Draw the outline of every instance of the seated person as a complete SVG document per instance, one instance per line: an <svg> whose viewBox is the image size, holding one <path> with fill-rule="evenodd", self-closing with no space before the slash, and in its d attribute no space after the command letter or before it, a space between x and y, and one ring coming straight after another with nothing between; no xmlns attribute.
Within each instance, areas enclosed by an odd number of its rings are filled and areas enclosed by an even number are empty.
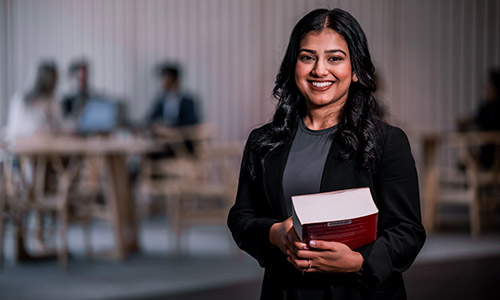
<svg viewBox="0 0 500 300"><path fill-rule="evenodd" d="M76 120L93 94L89 86L89 65L87 61L83 59L80 59L73 62L70 66L68 71L69 75L74 91L64 97L61 103L61 107L64 118L69 119Z"/></svg>
<svg viewBox="0 0 500 300"><path fill-rule="evenodd" d="M84 59L80 59L74 61L70 66L68 72L74 91L65 96L61 103L61 109L64 117L67 121L72 123L77 133L86 135L93 134L105 134L110 132L119 126L124 116L124 107L112 99L94 91L90 88L89 77L89 63Z"/></svg>
<svg viewBox="0 0 500 300"><path fill-rule="evenodd" d="M481 103L474 117L463 119L458 121L458 127L459 131L469 131L473 130L484 131L500 131L500 70L495 70L490 70L487 84L485 88L484 99ZM482 167L489 168L494 164L494 158L495 146L491 145L486 145L481 147L480 152L480 160Z"/></svg>
<svg viewBox="0 0 500 300"><path fill-rule="evenodd" d="M34 84L30 91L24 95L20 93L16 93L11 100L9 107L9 111L7 123L7 139L13 139L23 137L31 137L35 135L51 135L59 133L66 130L63 125L61 114L55 98L55 92L58 80L58 74L56 66L53 62L42 62L38 67Z"/></svg>
<svg viewBox="0 0 500 300"><path fill-rule="evenodd" d="M170 65L164 65L159 68L159 74L161 78L162 89L157 96L154 101L152 108L147 117L148 124L158 124L175 127L191 125L198 123L198 117L196 112L194 99L180 92L180 71L176 66Z"/></svg>
<svg viewBox="0 0 500 300"><path fill-rule="evenodd" d="M500 70L491 70L489 76L489 80L486 87L485 94L485 98L478 111L476 115L475 122L480 130L485 131L500 131Z"/></svg>
<svg viewBox="0 0 500 300"><path fill-rule="evenodd" d="M161 80L162 88L155 99L151 109L146 118L147 125L152 129L154 135L162 136L171 129L195 125L199 122L199 118L196 109L195 101L190 97L180 91L180 71L178 67L168 64L160 65L158 72ZM189 152L193 153L195 148L193 142L186 138L185 145Z"/></svg>
<svg viewBox="0 0 500 300"><path fill-rule="evenodd" d="M26 94L20 93L16 93L12 98L9 107L6 135L7 139L13 141L17 139L30 139L34 137L46 137L71 131L71 128L65 126L62 119L59 106L55 99L55 92L58 80L58 73L55 63L46 61L39 64L33 86ZM45 175L44 188L45 192L56 193L58 189L54 182L57 182L57 174L53 168L52 164L48 164L45 170ZM34 258L26 251L23 230L23 229L22 227L16 231L17 256L20 260ZM16 158L13 162L13 166L16 171L20 173L21 161ZM38 245L43 245L43 235L36 235ZM27 177L32 179L34 175L32 173ZM33 172L32 167L27 170ZM40 217L37 222L40 222Z"/></svg>

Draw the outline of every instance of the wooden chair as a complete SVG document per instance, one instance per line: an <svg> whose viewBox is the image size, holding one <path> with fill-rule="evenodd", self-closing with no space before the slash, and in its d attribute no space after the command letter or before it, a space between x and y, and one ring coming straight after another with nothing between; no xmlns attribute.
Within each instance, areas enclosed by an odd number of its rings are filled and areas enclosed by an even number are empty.
<svg viewBox="0 0 500 300"><path fill-rule="evenodd" d="M183 141L179 136L164 138L156 141L164 147L174 147L175 156L167 157L158 157L145 155L141 157L138 177L137 182L137 189L136 196L138 209L140 217L146 217L158 212L156 208L158 198L174 197L176 193L177 182L186 175L191 164L189 163L191 158L187 156L187 150L184 150Z"/></svg>
<svg viewBox="0 0 500 300"><path fill-rule="evenodd" d="M3 258L5 227L7 221L10 220L14 230L14 236L16 249L15 256L16 260L25 254L24 233L24 218L28 211L26 201L30 196L31 189L29 189L25 176L20 167L20 163L11 152L8 142L2 141L0 144L0 269L3 265Z"/></svg>
<svg viewBox="0 0 500 300"><path fill-rule="evenodd" d="M242 152L242 146L234 144L220 144L207 146L200 155L196 170L195 176L185 179L180 185L180 190L178 201L172 203L170 213L171 224L172 230L177 239L177 248L179 249L181 241L181 236L184 231L191 226L196 225L200 225L217 224L225 226L227 214L235 199L237 187L237 183Z"/></svg>
<svg viewBox="0 0 500 300"><path fill-rule="evenodd" d="M426 184L424 214L424 219L427 230L432 231L441 223L440 216L440 208L444 205L464 205L469 207L469 219L472 236L477 236L482 230L483 224L487 215L495 212L500 203L500 133L492 132L478 132L474 133L460 133L441 136L431 136L427 137L424 144L426 164ZM492 164L486 168L481 165L481 154L485 146L491 147Z"/></svg>
<svg viewBox="0 0 500 300"><path fill-rule="evenodd" d="M24 225L27 219L34 216L35 222L34 235L37 243L34 257L42 256L51 253L57 253L60 262L63 267L67 266L68 255L66 235L69 221L68 197L68 191L71 180L77 169L77 161L70 159L65 165L60 157L32 154L15 155L9 152L8 147L3 146L4 153L8 159L3 161L2 187L4 191L1 208L3 217L8 210L12 218L15 229L15 236L18 256L30 255L25 250L26 237L29 235ZM55 236L51 246L47 242L43 218L47 215L51 217L55 216L58 222L60 246L56 245ZM47 188L47 168L51 168L56 173L54 190L50 191ZM2 219L0 230L0 239L3 240L4 224Z"/></svg>
<svg viewBox="0 0 500 300"><path fill-rule="evenodd" d="M204 149L206 144L211 138L212 133L210 124L198 124L200 125L187 126L180 128L159 127L155 129L155 141L165 152L145 155L141 158L140 169L138 179L136 198L139 200L138 207L141 216L145 217L154 213L152 208L155 204L155 199L162 199L161 203L166 203L165 208L168 211L172 202L176 202L179 195L179 187L180 183L186 180L190 180L196 173L199 160L199 155Z"/></svg>
<svg viewBox="0 0 500 300"><path fill-rule="evenodd" d="M4 240L5 226L8 219L10 219L15 228L18 228L14 225L17 223L15 207L15 197L20 194L15 189L17 185L14 183L12 166L13 162L12 157L10 154L6 143L0 142L0 269L3 269L3 260Z"/></svg>

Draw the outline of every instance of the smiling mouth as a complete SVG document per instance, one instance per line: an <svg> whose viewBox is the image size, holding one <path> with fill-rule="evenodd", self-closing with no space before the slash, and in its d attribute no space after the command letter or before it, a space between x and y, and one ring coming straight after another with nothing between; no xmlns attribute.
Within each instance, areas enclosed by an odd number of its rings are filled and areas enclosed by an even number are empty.
<svg viewBox="0 0 500 300"><path fill-rule="evenodd" d="M309 81L311 85L313 85L315 87L320 88L324 88L332 85L333 83L333 81Z"/></svg>

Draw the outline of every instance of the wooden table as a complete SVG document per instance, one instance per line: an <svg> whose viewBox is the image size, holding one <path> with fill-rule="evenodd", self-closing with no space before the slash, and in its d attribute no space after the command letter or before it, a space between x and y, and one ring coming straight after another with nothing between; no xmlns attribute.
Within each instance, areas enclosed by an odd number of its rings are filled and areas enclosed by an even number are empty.
<svg viewBox="0 0 500 300"><path fill-rule="evenodd" d="M111 187L111 202L115 204L119 215L116 234L115 255L117 259L124 260L130 252L138 251L138 231L129 178L129 171L126 164L126 159L129 155L153 151L157 149L157 145L152 141L140 138L134 138L94 137L86 138L70 136L58 137L43 137L18 139L12 142L10 146L11 151L19 158L28 157L35 160L51 158L71 158L98 157L103 158L106 167L110 175ZM38 172L34 171L35 177Z"/></svg>

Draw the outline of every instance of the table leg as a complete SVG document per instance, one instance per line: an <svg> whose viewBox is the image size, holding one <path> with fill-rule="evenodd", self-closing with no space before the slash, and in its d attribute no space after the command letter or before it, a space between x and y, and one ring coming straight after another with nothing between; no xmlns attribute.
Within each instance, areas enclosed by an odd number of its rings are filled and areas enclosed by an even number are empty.
<svg viewBox="0 0 500 300"><path fill-rule="evenodd" d="M122 245L125 257L129 252L135 252L139 250L138 241L137 225L133 203L131 195L131 185L129 179L129 173L126 164L125 155L113 154L107 157L108 166L111 173L112 187L113 193L116 200L119 222L121 225L120 233L121 237L120 238Z"/></svg>

